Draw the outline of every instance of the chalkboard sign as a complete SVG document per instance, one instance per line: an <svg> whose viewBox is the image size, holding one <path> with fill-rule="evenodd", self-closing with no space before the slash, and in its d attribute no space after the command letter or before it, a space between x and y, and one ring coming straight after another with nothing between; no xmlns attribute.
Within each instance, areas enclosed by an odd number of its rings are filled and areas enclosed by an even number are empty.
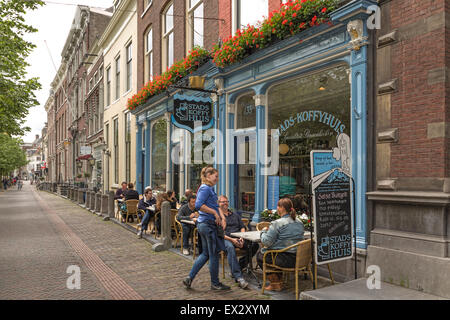
<svg viewBox="0 0 450 320"><path fill-rule="evenodd" d="M314 224L315 253L315 260L318 265L352 258L353 254L353 226L352 203L352 187L351 178L339 168L333 166L331 169L318 175L313 183L313 202Z"/></svg>

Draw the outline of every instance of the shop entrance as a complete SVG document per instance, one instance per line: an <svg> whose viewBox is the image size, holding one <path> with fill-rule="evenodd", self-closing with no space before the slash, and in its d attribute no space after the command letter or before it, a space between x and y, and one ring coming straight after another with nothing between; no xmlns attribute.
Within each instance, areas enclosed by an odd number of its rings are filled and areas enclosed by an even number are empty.
<svg viewBox="0 0 450 320"><path fill-rule="evenodd" d="M234 135L234 172L234 201L233 206L237 212L246 216L253 216L255 209L255 191L256 157L256 132L255 128L250 130L239 130L239 132Z"/></svg>

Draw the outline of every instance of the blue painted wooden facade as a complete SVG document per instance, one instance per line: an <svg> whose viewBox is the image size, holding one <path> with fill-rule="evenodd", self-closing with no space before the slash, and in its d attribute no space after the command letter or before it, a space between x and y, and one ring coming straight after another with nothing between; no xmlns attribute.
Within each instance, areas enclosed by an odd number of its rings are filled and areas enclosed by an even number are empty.
<svg viewBox="0 0 450 320"><path fill-rule="evenodd" d="M225 133L227 129L234 129L235 117L233 106L241 95L249 92L255 95L256 125L255 132L266 128L267 108L267 93L272 86L288 79L317 70L343 64L349 67L351 71L351 123L352 174L356 184L356 218L357 248L367 248L366 214L367 156L367 46L363 43L358 50L351 43L351 37L346 27L350 21L362 20L362 37L366 37L368 33L366 22L368 17L367 8L377 3L365 0L355 0L340 8L331 14L333 25L324 24L310 29L256 52L239 63L224 69L219 69L211 61L204 65L195 73L206 77L205 88L213 90L220 89L217 98L213 100L215 121L214 129ZM151 122L173 111L173 94L162 94L151 99L133 111L136 116L138 126L137 133L137 190L142 190L143 186L151 185L150 177L151 155ZM232 140L224 134L215 139L215 166L219 171L219 182L216 188L217 194L227 194L232 204L234 201L233 186L237 183L234 179L234 166L227 163L227 154ZM265 193L267 186L267 178L259 173L261 169L261 161L257 161L255 180L255 213L252 221L259 222L259 213L268 205ZM260 135L256 135L256 154L259 155L265 145ZM182 166L180 187L182 192L187 185L186 172ZM172 166L170 161L167 170L169 188L174 187L170 184ZM184 90L185 95L205 95L202 93ZM142 130L144 130L146 148L142 148ZM170 160L171 143L168 138L168 156ZM172 124L167 130L172 130Z"/></svg>

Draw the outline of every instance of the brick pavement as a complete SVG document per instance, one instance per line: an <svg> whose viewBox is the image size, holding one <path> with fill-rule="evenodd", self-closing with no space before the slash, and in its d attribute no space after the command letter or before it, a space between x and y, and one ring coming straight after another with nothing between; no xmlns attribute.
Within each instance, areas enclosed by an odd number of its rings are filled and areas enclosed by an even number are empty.
<svg viewBox="0 0 450 320"><path fill-rule="evenodd" d="M0 299L112 299L116 298L133 299L141 297L145 299L227 299L234 300L269 299L256 290L242 290L228 278L223 282L233 287L229 292L214 292L210 290L209 272L207 266L202 269L194 281L192 290L186 290L180 282L187 275L193 262L172 252L152 252L150 243L137 237L117 224L105 221L68 200L40 190L36 199L30 189L35 187L26 185L22 191L8 191L0 194L0 257L0 286L3 290L0 294ZM71 264L81 266L81 290L69 290L65 288L67 278L66 267ZM120 282L123 287L119 298L107 283ZM97 267L89 266L89 256ZM37 198L41 198L44 203L40 206ZM35 267L37 258L40 263Z"/></svg>

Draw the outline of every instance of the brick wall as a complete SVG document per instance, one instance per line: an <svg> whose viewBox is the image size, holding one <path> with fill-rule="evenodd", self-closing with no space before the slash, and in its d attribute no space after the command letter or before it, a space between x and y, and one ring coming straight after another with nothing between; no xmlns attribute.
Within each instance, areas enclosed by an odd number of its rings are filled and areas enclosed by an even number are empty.
<svg viewBox="0 0 450 320"><path fill-rule="evenodd" d="M392 78L398 80L398 90L391 95L391 106L392 128L398 128L399 136L399 142L391 145L391 177L395 178L410 177L419 177L442 178L449 176L449 139L435 134L439 123L449 122L448 109L446 102L449 92L445 68L448 61L448 49L446 58L446 38L448 47L449 35L445 28L445 0L399 0L390 2L390 12L391 30L397 29L399 39L391 48L391 70Z"/></svg>
<svg viewBox="0 0 450 320"><path fill-rule="evenodd" d="M138 61L138 74L137 78L138 88L141 88L144 84L144 70L145 48L145 36L148 29L151 25L153 32L153 74L158 75L165 71L161 67L162 59L162 46L161 42L162 34L162 13L170 2L166 0L154 0L149 9L143 15L145 8L142 0L137 2L138 24L138 39L137 47L138 53L137 57ZM186 57L186 22L185 18L187 2L186 0L173 0L174 8L174 60L177 61ZM204 28L205 32L204 45L206 49L210 50L213 43L217 43L219 26L219 21L212 19L204 19ZM204 18L217 18L219 10L218 2L204 0Z"/></svg>

